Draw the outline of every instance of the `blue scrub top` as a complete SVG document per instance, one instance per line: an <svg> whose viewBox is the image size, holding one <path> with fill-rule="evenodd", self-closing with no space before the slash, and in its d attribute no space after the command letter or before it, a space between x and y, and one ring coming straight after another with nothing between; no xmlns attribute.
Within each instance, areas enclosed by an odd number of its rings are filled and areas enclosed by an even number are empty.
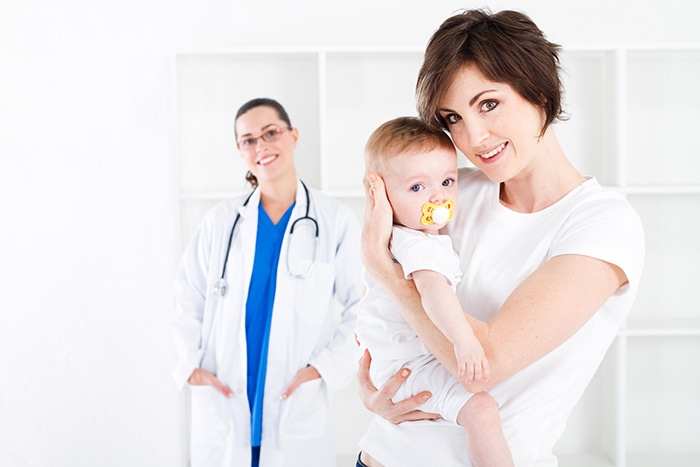
<svg viewBox="0 0 700 467"><path fill-rule="evenodd" d="M258 210L258 222L254 262L246 306L246 316L245 320L247 344L247 392L251 416L251 446L260 446L262 431L262 416L264 389L266 376L267 356L272 314L275 296L277 272L281 248L287 226L295 203L287 210L276 225L272 222L260 203Z"/></svg>

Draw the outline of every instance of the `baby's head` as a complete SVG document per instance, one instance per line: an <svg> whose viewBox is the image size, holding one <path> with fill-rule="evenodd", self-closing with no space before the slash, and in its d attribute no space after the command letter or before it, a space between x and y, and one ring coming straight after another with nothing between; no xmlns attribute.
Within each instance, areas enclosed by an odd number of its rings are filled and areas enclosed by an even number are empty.
<svg viewBox="0 0 700 467"><path fill-rule="evenodd" d="M369 138L365 147L365 165L367 173L375 172L383 178L386 188L387 195L394 213L394 223L429 233L436 233L451 217L457 195L457 157L453 143L446 133L433 130L416 117L399 117L383 124L376 129Z"/></svg>

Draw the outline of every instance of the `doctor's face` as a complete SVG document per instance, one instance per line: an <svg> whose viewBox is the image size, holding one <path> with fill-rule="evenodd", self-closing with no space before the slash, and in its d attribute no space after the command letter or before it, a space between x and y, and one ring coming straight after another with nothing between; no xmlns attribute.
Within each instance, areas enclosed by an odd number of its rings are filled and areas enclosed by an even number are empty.
<svg viewBox="0 0 700 467"><path fill-rule="evenodd" d="M415 230L437 234L439 228L443 227L446 222L427 225L422 224L423 206L429 202L438 206L449 200L456 202L458 197L457 184L457 157L454 149L437 148L431 151L412 154L402 154L388 158L385 162L385 170L382 175L385 183L387 195L394 213L394 223L402 225Z"/></svg>
<svg viewBox="0 0 700 467"><path fill-rule="evenodd" d="M275 109L267 106L258 106L247 111L236 120L237 147L250 172L258 179L259 183L272 183L285 177L291 176L296 178L293 156L298 138L298 130L290 126L280 118Z"/></svg>

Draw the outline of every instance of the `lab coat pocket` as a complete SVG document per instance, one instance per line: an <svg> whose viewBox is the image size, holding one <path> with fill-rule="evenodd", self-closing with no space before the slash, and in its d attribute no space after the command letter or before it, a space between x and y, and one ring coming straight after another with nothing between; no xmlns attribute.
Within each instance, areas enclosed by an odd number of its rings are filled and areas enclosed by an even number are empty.
<svg viewBox="0 0 700 467"><path fill-rule="evenodd" d="M295 309L298 315L311 322L323 322L327 317L328 309L329 305L332 301L335 281L335 265L332 263L325 263L317 261L314 265L310 274L305 278L299 278L295 279Z"/></svg>
<svg viewBox="0 0 700 467"><path fill-rule="evenodd" d="M301 384L283 403L281 422L281 436L291 440L318 437L327 429L328 418L329 396L326 386L321 377Z"/></svg>
<svg viewBox="0 0 700 467"><path fill-rule="evenodd" d="M209 385L191 385L192 405L191 411L192 415L191 425L192 437L206 442L219 444L225 442L231 433L231 422L229 402L228 398L215 388Z"/></svg>

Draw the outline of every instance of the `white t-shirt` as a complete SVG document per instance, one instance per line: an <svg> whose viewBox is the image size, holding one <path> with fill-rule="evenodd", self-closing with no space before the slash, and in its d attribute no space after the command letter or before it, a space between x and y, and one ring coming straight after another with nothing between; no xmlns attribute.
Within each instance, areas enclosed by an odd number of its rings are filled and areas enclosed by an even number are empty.
<svg viewBox="0 0 700 467"><path fill-rule="evenodd" d="M504 431L516 464L520 466L557 466L552 449L564 430L567 418L593 376L631 307L636 294L644 260L644 236L641 221L631 205L619 194L602 188L595 179L589 179L556 203L541 211L527 214L510 211L499 202L499 184L491 181L479 170L460 168L459 185L460 199L454 221L442 232L449 234L460 257L463 278L456 291L463 310L486 322L496 314L507 297L524 279L542 264L554 256L572 254L591 256L619 266L630 282L614 293L583 327L555 350L496 386L489 391L499 404ZM444 421L417 421L396 425L376 416L359 445L386 467L429 465L452 466L471 466L461 428Z"/></svg>
<svg viewBox="0 0 700 467"><path fill-rule="evenodd" d="M385 360L405 360L430 353L405 320L385 291L367 272L363 270L363 279L366 290L358 308L358 316L355 331L360 344L369 349L374 362ZM430 235L400 226L393 226L390 246L392 253L403 269L406 279L411 279L413 272L417 270L432 270L440 273L449 280L453 290L462 278L460 263L449 236L445 235Z"/></svg>

